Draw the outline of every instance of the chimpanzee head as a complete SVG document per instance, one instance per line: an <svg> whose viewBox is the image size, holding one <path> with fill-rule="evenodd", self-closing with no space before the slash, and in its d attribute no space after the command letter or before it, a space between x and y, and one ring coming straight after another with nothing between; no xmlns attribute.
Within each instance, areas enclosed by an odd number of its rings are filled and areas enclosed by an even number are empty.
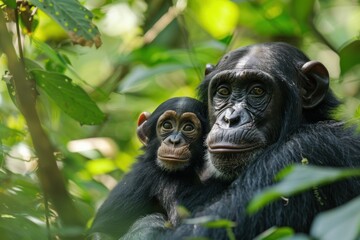
<svg viewBox="0 0 360 240"><path fill-rule="evenodd" d="M218 174L229 177L233 177L240 173L243 166L255 159L271 145L284 141L288 135L297 130L301 124L315 122L330 119L331 111L339 104L329 89L329 77L327 69L319 62L309 60L301 51L285 43L265 43L237 49L224 56L216 66L207 65L206 76L199 89L200 97L208 104L210 125L211 129L206 140L210 162Z"/></svg>
<svg viewBox="0 0 360 240"><path fill-rule="evenodd" d="M138 122L138 128L137 132L139 138L145 146L145 151L147 155L152 155L151 159L156 159L156 164L163 169L167 171L176 171L185 169L189 167L199 170L203 166L204 160L204 154L205 150L204 143L205 136L208 130L207 109L203 103L195 99L184 97L179 98L173 98L161 104L152 114L145 112L140 115Z"/></svg>

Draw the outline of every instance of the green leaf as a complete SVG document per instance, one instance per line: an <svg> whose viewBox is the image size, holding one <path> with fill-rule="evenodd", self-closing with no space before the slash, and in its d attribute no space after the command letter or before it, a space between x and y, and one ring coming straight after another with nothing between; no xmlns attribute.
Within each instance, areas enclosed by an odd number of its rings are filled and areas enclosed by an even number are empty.
<svg viewBox="0 0 360 240"><path fill-rule="evenodd" d="M341 49L339 54L340 56L340 61L341 75L345 74L355 66L360 64L360 55L358 54L360 51L360 40L356 40L351 42L345 46Z"/></svg>
<svg viewBox="0 0 360 240"><path fill-rule="evenodd" d="M16 0L2 0L5 4L7 6L13 9L17 9L15 8L17 7Z"/></svg>
<svg viewBox="0 0 360 240"><path fill-rule="evenodd" d="M281 240L314 240L313 238L304 234L300 233L301 234L296 234L292 236L286 237L281 238Z"/></svg>
<svg viewBox="0 0 360 240"><path fill-rule="evenodd" d="M290 15L293 16L302 27L307 27L309 26L309 22L312 20L314 5L316 1L314 0L303 0L301 1L293 0L288 4Z"/></svg>
<svg viewBox="0 0 360 240"><path fill-rule="evenodd" d="M187 65L181 64L160 64L162 65L151 67L153 68L139 67L137 68L123 80L117 91L120 93L125 93L130 92L135 90L144 83L144 79L148 79L157 75L158 75L171 72L178 70L189 68L192 67Z"/></svg>
<svg viewBox="0 0 360 240"><path fill-rule="evenodd" d="M68 62L52 48L49 45L34 38L32 38L32 41L36 49L37 49L43 54L44 54L52 61L56 64L64 68L67 68L68 64Z"/></svg>
<svg viewBox="0 0 360 240"><path fill-rule="evenodd" d="M294 236L292 235L294 234L294 230L288 227L282 227L281 228L273 227L271 228L262 233L253 240L277 240L281 238Z"/></svg>
<svg viewBox="0 0 360 240"><path fill-rule="evenodd" d="M27 58L24 58L25 66L28 71L37 70L43 70L43 67L38 63L37 62Z"/></svg>
<svg viewBox="0 0 360 240"><path fill-rule="evenodd" d="M25 217L20 215L16 217L9 215L4 217L0 215L0 233L1 239L15 239L30 240L34 239L41 240L45 240L49 238L47 238L46 229L42 226L36 224L30 220Z"/></svg>
<svg viewBox="0 0 360 240"><path fill-rule="evenodd" d="M74 42L84 46L92 46L94 43L97 48L101 46L100 34L97 28L91 21L93 17L92 13L82 6L78 1L74 0L31 0L32 4L33 4L49 15L63 27L67 31L71 38Z"/></svg>
<svg viewBox="0 0 360 240"><path fill-rule="evenodd" d="M24 132L23 134L22 132L15 129L12 129L2 124L0 124L0 139L4 139L15 136L24 136Z"/></svg>
<svg viewBox="0 0 360 240"><path fill-rule="evenodd" d="M101 123L104 119L104 115L95 103L82 88L72 83L72 80L66 76L61 74L48 72L39 70L34 70L30 73L34 74L37 85L46 92L49 97L66 113L73 118L83 124L93 125Z"/></svg>
<svg viewBox="0 0 360 240"><path fill-rule="evenodd" d="M236 223L226 219L221 219L211 216L205 216L203 217L194 218L190 219L186 219L183 221L187 224L199 224L205 227L210 228L230 228L236 226Z"/></svg>
<svg viewBox="0 0 360 240"><path fill-rule="evenodd" d="M339 207L320 214L316 217L312 226L311 231L311 235L318 239L337 240L339 239L344 240L351 240L360 238L360 195L358 197L343 205Z"/></svg>
<svg viewBox="0 0 360 240"><path fill-rule="evenodd" d="M306 190L310 188L322 185L331 183L338 180L353 176L360 176L360 169L348 169L340 168L320 167L314 166L294 165L289 167L291 170L289 174L284 177L284 172L288 173L290 169L286 168L277 175L285 178L280 182L272 186L267 188L263 191L254 197L248 206L246 210L250 213L254 213L267 204L275 200L285 196L289 196Z"/></svg>

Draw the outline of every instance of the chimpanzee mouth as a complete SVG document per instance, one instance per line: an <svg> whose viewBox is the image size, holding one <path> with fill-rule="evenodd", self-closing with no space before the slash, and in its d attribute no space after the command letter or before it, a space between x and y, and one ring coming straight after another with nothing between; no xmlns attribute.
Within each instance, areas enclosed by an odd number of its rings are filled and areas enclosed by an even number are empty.
<svg viewBox="0 0 360 240"><path fill-rule="evenodd" d="M184 163L189 161L189 158L188 157L182 158L178 157L180 156L170 155L163 155L165 156L158 155L158 159L162 161L176 163Z"/></svg>
<svg viewBox="0 0 360 240"><path fill-rule="evenodd" d="M239 153L251 151L257 149L261 147L262 145L258 143L253 144L239 145L227 143L222 143L218 144L209 144L208 147L208 151L211 153Z"/></svg>

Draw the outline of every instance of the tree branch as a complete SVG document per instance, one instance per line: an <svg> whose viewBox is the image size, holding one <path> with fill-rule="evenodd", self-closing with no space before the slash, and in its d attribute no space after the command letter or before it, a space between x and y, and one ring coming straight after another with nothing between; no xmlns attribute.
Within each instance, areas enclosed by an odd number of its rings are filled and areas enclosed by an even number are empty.
<svg viewBox="0 0 360 240"><path fill-rule="evenodd" d="M30 82L27 78L24 65L17 57L15 50L11 41L11 37L7 29L4 16L2 11L0 11L0 30L1 34L0 41L0 48L7 57L9 70L13 77L13 82L17 100L20 110L24 116L27 124L36 153L39 159L37 172L43 191L51 200L62 222L66 226L84 226L83 222L74 205L66 188L64 179L56 163L56 159L54 155L55 149L46 133L42 127L39 117L36 110L36 102Z"/></svg>

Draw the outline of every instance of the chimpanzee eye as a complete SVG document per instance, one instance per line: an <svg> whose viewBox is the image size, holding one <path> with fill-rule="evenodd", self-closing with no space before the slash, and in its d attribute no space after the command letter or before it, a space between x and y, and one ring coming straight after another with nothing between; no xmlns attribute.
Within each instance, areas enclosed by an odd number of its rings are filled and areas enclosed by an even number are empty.
<svg viewBox="0 0 360 240"><path fill-rule="evenodd" d="M255 87L251 89L250 94L257 96L260 96L264 94L265 92L265 90L263 88L259 87Z"/></svg>
<svg viewBox="0 0 360 240"><path fill-rule="evenodd" d="M185 126L184 124L183 131L189 132L194 130L195 128L193 124L189 123L188 122Z"/></svg>
<svg viewBox="0 0 360 240"><path fill-rule="evenodd" d="M217 94L221 95L219 96L223 96L225 97L230 95L230 91L229 88L228 88L224 86L221 86L217 88Z"/></svg>
<svg viewBox="0 0 360 240"><path fill-rule="evenodd" d="M162 127L165 129L169 130L173 128L173 126L171 122L169 121L165 121L162 123Z"/></svg>

